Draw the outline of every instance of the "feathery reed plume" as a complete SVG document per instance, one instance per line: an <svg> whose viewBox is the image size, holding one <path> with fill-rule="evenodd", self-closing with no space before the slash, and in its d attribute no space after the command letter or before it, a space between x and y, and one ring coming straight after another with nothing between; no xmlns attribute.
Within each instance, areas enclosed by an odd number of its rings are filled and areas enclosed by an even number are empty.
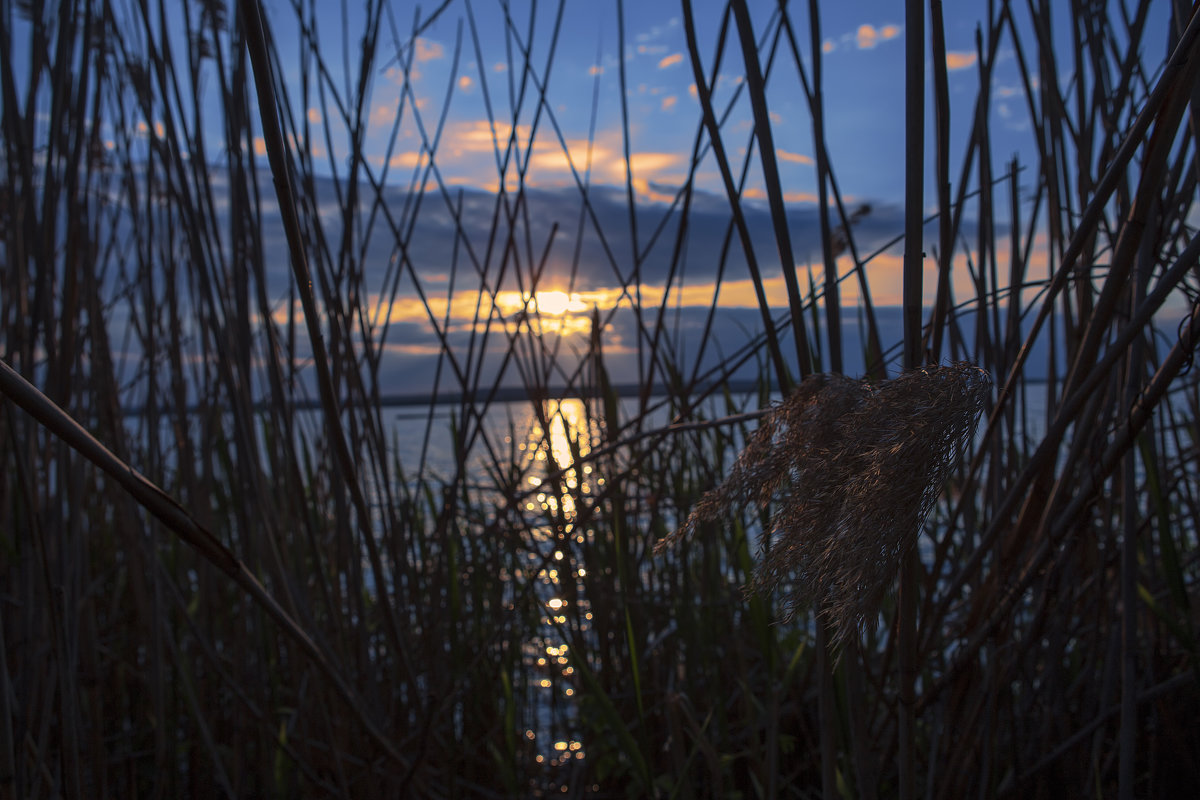
<svg viewBox="0 0 1200 800"><path fill-rule="evenodd" d="M886 381L870 382L832 374L815 375L801 382L790 397L770 411L735 462L727 479L700 501L682 526L657 544L656 554L694 533L700 524L721 519L729 510L752 500L763 506L775 500L769 535L763 539L761 558L747 590L767 593L790 579L795 588L785 601L787 619L800 608L821 600L820 613L834 626L838 643L871 622L879 601L895 577L902 555L912 547L960 448L971 438L992 383L986 371L965 362L945 366L927 366Z"/></svg>

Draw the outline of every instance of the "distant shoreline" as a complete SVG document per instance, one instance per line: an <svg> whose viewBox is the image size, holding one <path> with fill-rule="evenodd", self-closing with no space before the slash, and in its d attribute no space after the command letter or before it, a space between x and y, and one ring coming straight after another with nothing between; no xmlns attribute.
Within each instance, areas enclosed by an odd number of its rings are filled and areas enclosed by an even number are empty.
<svg viewBox="0 0 1200 800"><path fill-rule="evenodd" d="M444 392L433 395L427 392L383 394L378 401L381 408L404 408L436 406L451 406L484 401L502 403L565 399L594 399L602 396L598 387L550 387L541 392L522 386L507 386L484 392L471 393L457 392ZM732 394L748 394L759 391L760 381L753 379L729 381L726 385ZM619 398L638 397L643 391L643 386L636 383L612 384L612 389ZM292 409L299 411L313 411L322 409L319 398L293 400ZM148 414L145 405L122 409L122 417L140 417ZM661 397L669 393L666 385L660 383L651 386L648 395L652 397ZM267 410L271 405L266 400L254 403L253 410L258 412ZM702 384L693 388L699 393L708 393L715 387L711 384ZM1047 378L1025 378L1027 384L1046 384ZM208 408L193 404L188 406L188 414L197 413Z"/></svg>

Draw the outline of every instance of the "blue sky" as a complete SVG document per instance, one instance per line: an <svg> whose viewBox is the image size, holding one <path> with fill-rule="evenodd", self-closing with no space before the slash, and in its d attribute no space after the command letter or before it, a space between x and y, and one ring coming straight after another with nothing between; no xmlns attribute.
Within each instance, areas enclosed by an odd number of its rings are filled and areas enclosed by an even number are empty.
<svg viewBox="0 0 1200 800"><path fill-rule="evenodd" d="M382 166L404 83L403 58L412 52L411 84L423 123L432 130L449 91L451 109L436 160L447 183L495 189L499 180L485 98L491 101L501 139L509 132L516 98L509 85L520 80L520 46L528 46L535 78L546 86L547 108L562 131L565 149L543 113L535 139L528 183L541 187L572 184L567 155L581 172L586 164L594 93L597 99L592 157L594 182L624 184L620 67L623 52L634 184L641 199L665 199L653 186L681 184L701 115L679 7L676 3L633 2L624 4L624 50L615 2L566 3L550 68L546 69L558 7L542 2L532 20L526 3L516 3L507 25L498 3L472 3L479 50L477 54L465 4L453 3L413 42L406 33L412 20L396 18L397 36L380 42L381 53L398 55L373 76L368 143L377 147L377 164ZM821 3L820 35L827 133L833 165L848 200L898 201L902 194L904 167L904 20L901 2ZM794 202L812 201L815 188L811 119L790 54L782 49L768 91L783 184ZM951 160L957 170L978 81L974 33L987 8L984 2L946 3L946 31L956 148ZM998 66L993 115L996 153L1025 151L1031 164L1028 122L1017 66L1010 53ZM335 72L343 62L347 46L353 63L358 54L360 21L350 18L348 35L343 39L340 11L326 3L328 17L320 20L322 51ZM410 171L420 163L421 138L410 106L389 159L393 167ZM697 38L710 70L724 3L700 2L695 4ZM718 108L730 97L744 69L734 33L726 52L714 93ZM810 31L806 6L793 3L792 15L801 52L811 79ZM751 123L748 104L741 102L727 124L731 141L746 141ZM518 136L526 141L535 113L536 88L530 87L516 125ZM764 31L776 4L760 2L750 4L756 29ZM700 187L719 191L718 174L710 162L698 175ZM272 17L283 43L290 13ZM324 117L316 103L307 113L314 124ZM462 24L462 50L456 65L453 56ZM762 193L761 181L749 187L752 198ZM327 149L319 143L314 150L323 157Z"/></svg>

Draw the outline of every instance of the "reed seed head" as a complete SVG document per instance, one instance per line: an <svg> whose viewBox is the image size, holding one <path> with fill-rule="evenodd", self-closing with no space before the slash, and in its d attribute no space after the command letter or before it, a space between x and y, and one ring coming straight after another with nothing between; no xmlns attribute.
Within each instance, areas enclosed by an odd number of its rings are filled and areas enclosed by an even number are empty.
<svg viewBox="0 0 1200 800"><path fill-rule="evenodd" d="M972 436L992 385L988 373L968 363L918 368L887 381L869 382L838 375L817 375L806 378L786 400L772 409L749 440L723 483L703 497L681 527L656 545L656 554L694 533L700 524L723 519L731 510L752 501L772 508L770 529L763 538L759 562L747 590L768 593L789 582L793 589L784 599L785 619L801 608L813 604L834 629L836 645L874 622L880 600L894 581L903 556L915 545L920 531L960 451Z"/></svg>

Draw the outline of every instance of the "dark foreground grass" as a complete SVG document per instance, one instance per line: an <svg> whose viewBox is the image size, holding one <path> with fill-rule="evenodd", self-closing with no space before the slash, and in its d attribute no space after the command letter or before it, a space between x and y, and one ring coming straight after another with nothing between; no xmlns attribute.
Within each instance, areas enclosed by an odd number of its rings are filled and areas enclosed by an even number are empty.
<svg viewBox="0 0 1200 800"><path fill-rule="evenodd" d="M832 652L821 605L855 597L854 586L821 592L804 573L847 555L804 551L764 579L761 540L774 518L805 520L806 481L837 476L862 449L789 475L765 504L698 516L691 538L655 558L653 548L723 481L779 388L814 389L811 372L844 372L843 282L855 284L868 374L897 373L902 342L885 340L854 223L866 212L845 207L824 141L818 13L732 4L713 41L703 41L683 7L700 108L689 172L717 168L731 213L720 280L753 277L763 307L756 346L712 359L677 349L669 295L656 306L638 271L652 247L667 248L673 287L684 283L685 228L642 230L631 208L632 262L610 252L584 164L574 172L584 211L561 232L609 252L636 330L637 375L611 376L610 309L593 312L590 335L559 335L542 314L501 315L497 293L541 288L549 245L529 211L533 137L566 143L549 96L558 28L507 20L509 94L489 93L498 177L487 242L473 240L462 218L468 199L441 179L439 150L457 70L437 119L415 101L413 41L430 18L399 20L390 6L369 3L346 83L330 78L331 39L306 4L274 9L257 41L240 6L183 2L178 29L155 7L0 5L4 158L0 187L0 797L605 796L721 797L895 796L906 783L925 797L1180 796L1200 782L1198 627L1197 349L1200 315L1195 229L1197 21L1183 3L1172 4L1169 31L1146 28L1147 3L1063 15L1049 3L999 4L980 30L976 106L952 108L975 121L959 176L950 177L944 47L933 3L931 42L937 144L936 301L921 312L923 361L971 361L995 380L985 422L964 457L951 457L916 546L902 645L893 593L853 607L864 628ZM788 282L788 309L770 307L764 285L791 257L784 192L767 140L766 86L800 91L812 106L825 276ZM414 301L440 353L438 391L459 397L449 415L397 427L382 401L390 345L400 341L391 309ZM418 121L425 143L403 208L385 202L390 160L364 150L373 76L391 66L404 87L399 115ZM1038 163L998 163L988 136L992 69L1009 52L1022 67ZM428 218L427 203L455 219L447 292L409 260L407 244ZM458 21L452 63L478 60L481 33L470 5L438 6L442 32ZM775 241L753 240L741 192L751 178L767 187ZM253 156L264 118L255 95L279 110L278 137L264 136L281 193ZM536 398L508 429L496 397L502 374ZM276 201L296 215L289 253L269 249ZM726 383L743 361L760 365L758 395L733 395ZM282 64L274 37L285 21L299 37L299 65ZM663 218L686 219L697 195L688 179ZM318 174L334 175L336 214L318 207ZM364 261L373 236L395 243L386 266ZM727 119L742 112L758 126L754 140L738 140ZM479 292L468 318L448 302L455 287ZM714 93L717 72L745 69L734 92ZM1071 24L1075 49L1055 52L1051 29ZM218 144L198 122L217 108L224 124ZM889 490L864 482L871 518ZM286 278L288 259L304 263L312 282ZM613 386L633 381L645 389L622 402ZM547 399L548 387L564 387L584 399Z"/></svg>

